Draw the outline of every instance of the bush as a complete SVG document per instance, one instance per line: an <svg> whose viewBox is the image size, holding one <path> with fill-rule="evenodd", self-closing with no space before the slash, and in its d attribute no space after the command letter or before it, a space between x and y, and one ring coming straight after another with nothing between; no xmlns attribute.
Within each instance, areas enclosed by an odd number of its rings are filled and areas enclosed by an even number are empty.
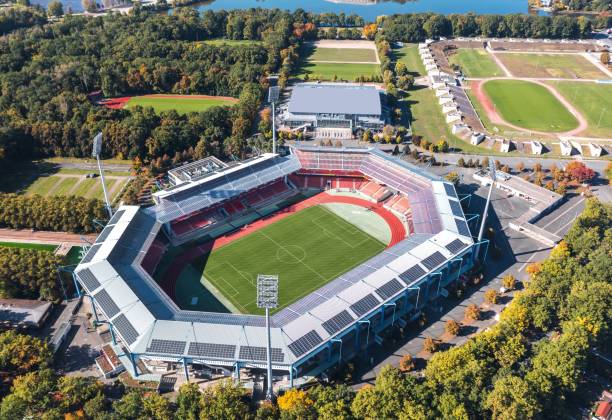
<svg viewBox="0 0 612 420"><path fill-rule="evenodd" d="M472 320L476 321L480 319L481 315L481 311L479 307L475 304L471 304L466 307L465 313L465 317Z"/></svg>
<svg viewBox="0 0 612 420"><path fill-rule="evenodd" d="M446 180L456 185L458 184L460 178L457 172L456 172L453 171L448 174L445 177Z"/></svg>
<svg viewBox="0 0 612 420"><path fill-rule="evenodd" d="M461 157L460 157L457 162L457 166L461 167L465 167L466 163L465 165L465 160Z"/></svg>
<svg viewBox="0 0 612 420"><path fill-rule="evenodd" d="M410 354L406 354L401 358L399 363L399 367L402 372L407 372L411 371L415 368L415 364L413 358Z"/></svg>
<svg viewBox="0 0 612 420"><path fill-rule="evenodd" d="M445 332L449 334L449 335L456 336L459 334L461 328L459 323L452 319L449 319L445 324Z"/></svg>
<svg viewBox="0 0 612 420"><path fill-rule="evenodd" d="M502 280L502 286L507 290L513 290L516 286L516 279L513 275L509 274L505 276L504 276Z"/></svg>
<svg viewBox="0 0 612 420"><path fill-rule="evenodd" d="M490 304L496 304L498 301L499 297L499 293L498 291L493 289L490 289L485 292L484 297L486 302Z"/></svg>
<svg viewBox="0 0 612 420"><path fill-rule="evenodd" d="M427 337L424 341L423 346L423 350L429 353L435 353L438 347L438 345L435 340L430 337Z"/></svg>

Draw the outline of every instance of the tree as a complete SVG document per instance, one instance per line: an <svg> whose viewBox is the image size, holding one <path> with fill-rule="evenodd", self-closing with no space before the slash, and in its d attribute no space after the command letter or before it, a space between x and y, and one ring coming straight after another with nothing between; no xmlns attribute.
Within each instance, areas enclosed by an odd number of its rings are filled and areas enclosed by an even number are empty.
<svg viewBox="0 0 612 420"><path fill-rule="evenodd" d="M280 411L294 418L309 418L314 410L313 406L314 402L305 391L293 388L285 392L283 395L279 396L277 401Z"/></svg>
<svg viewBox="0 0 612 420"><path fill-rule="evenodd" d="M363 35L366 39L373 40L376 34L377 30L378 29L376 23L366 25L363 29Z"/></svg>
<svg viewBox="0 0 612 420"><path fill-rule="evenodd" d="M457 336L460 332L460 328L461 328L459 323L452 319L449 319L445 324L445 332L450 335L455 336Z"/></svg>
<svg viewBox="0 0 612 420"><path fill-rule="evenodd" d="M518 162L516 165L516 169L519 174L523 172L525 167L525 166L523 162Z"/></svg>
<svg viewBox="0 0 612 420"><path fill-rule="evenodd" d="M490 304L497 304L499 297L499 293L497 290L493 289L488 289L484 294L485 301Z"/></svg>
<svg viewBox="0 0 612 420"><path fill-rule="evenodd" d="M434 353L437 349L438 346L436 341L432 338L430 337L426 337L423 343L423 350L429 353Z"/></svg>
<svg viewBox="0 0 612 420"><path fill-rule="evenodd" d="M200 403L200 418L245 418L248 412L248 406L244 400L244 391L239 384L235 384L230 380L225 380L214 387L206 388L203 393Z"/></svg>
<svg viewBox="0 0 612 420"><path fill-rule="evenodd" d="M488 157L484 157L482 161L482 167L484 168L488 168L489 164L489 159Z"/></svg>
<svg viewBox="0 0 612 420"><path fill-rule="evenodd" d="M477 305L473 304L471 304L466 307L465 314L465 318L473 320L479 320L481 315L481 313L480 309Z"/></svg>
<svg viewBox="0 0 612 420"><path fill-rule="evenodd" d="M488 395L486 401L485 406L491 413L492 419L505 419L534 418L540 412L540 407L536 396L533 390L527 381L517 376L509 375L501 378L496 381L493 389Z"/></svg>
<svg viewBox="0 0 612 420"><path fill-rule="evenodd" d="M184 383L179 389L176 403L177 403L176 417L185 420L199 420L200 405L201 393L197 384L193 383Z"/></svg>
<svg viewBox="0 0 612 420"><path fill-rule="evenodd" d="M53 394L56 378L54 372L50 369L45 368L39 371L30 372L16 378L13 383L11 390L11 394L3 399L0 408L0 418L5 419L12 419L28 417L37 417L45 411L48 407L52 407Z"/></svg>
<svg viewBox="0 0 612 420"><path fill-rule="evenodd" d="M444 153L448 152L449 148L449 145L447 141L443 139L441 139L438 143L437 147L440 152Z"/></svg>
<svg viewBox="0 0 612 420"><path fill-rule="evenodd" d="M408 372L414 369L415 365L413 358L410 354L407 354L401 357L399 364L399 367L402 372Z"/></svg>
<svg viewBox="0 0 612 420"><path fill-rule="evenodd" d="M459 181L460 178L458 173L454 171L448 173L445 177L446 180L456 185L460 182Z"/></svg>
<svg viewBox="0 0 612 420"><path fill-rule="evenodd" d="M29 372L45 368L51 365L52 361L52 353L47 342L31 336L17 333L15 330L8 330L0 334L0 371L10 373L11 378Z"/></svg>
<svg viewBox="0 0 612 420"><path fill-rule="evenodd" d="M84 9L88 12L92 13L97 11L97 5L95 0L81 0L81 3Z"/></svg>
<svg viewBox="0 0 612 420"><path fill-rule="evenodd" d="M50 16L53 16L58 17L63 15L64 14L63 5L60 1L54 0L48 3L47 12Z"/></svg>
<svg viewBox="0 0 612 420"><path fill-rule="evenodd" d="M173 413L172 412L169 400L156 392L148 394L143 400L142 415L145 418L153 420L165 420L171 418Z"/></svg>
<svg viewBox="0 0 612 420"><path fill-rule="evenodd" d="M537 162L534 166L534 173L538 173L542 171L542 164L538 163Z"/></svg>
<svg viewBox="0 0 612 420"><path fill-rule="evenodd" d="M508 274L502 278L502 285L505 289L509 291L514 289L516 286L516 279L512 274Z"/></svg>
<svg viewBox="0 0 612 420"><path fill-rule="evenodd" d="M606 66L609 64L610 60L610 55L608 51L605 51L601 53L600 58L601 63Z"/></svg>
<svg viewBox="0 0 612 420"><path fill-rule="evenodd" d="M571 179L581 183L584 183L591 180L595 176L595 172L590 168L586 166L583 162L577 161L571 161L566 167L565 171Z"/></svg>
<svg viewBox="0 0 612 420"><path fill-rule="evenodd" d="M316 411L316 417L322 419L328 419L351 418L351 404L356 393L347 385L342 384L333 386L324 386L320 385L310 389L307 395L314 401L313 406Z"/></svg>

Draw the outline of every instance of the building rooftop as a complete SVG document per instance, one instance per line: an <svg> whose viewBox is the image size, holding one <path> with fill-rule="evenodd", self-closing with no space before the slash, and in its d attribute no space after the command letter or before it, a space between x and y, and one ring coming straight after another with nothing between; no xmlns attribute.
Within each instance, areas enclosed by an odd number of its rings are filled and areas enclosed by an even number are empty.
<svg viewBox="0 0 612 420"><path fill-rule="evenodd" d="M381 115L382 111L381 99L378 89L372 86L350 85L318 84L298 84L293 89L288 109L289 113L321 114L319 113L334 114Z"/></svg>
<svg viewBox="0 0 612 420"><path fill-rule="evenodd" d="M51 302L35 300L21 299L0 299L0 323L5 325L23 327L28 327L32 326L37 327L43 322L52 306Z"/></svg>

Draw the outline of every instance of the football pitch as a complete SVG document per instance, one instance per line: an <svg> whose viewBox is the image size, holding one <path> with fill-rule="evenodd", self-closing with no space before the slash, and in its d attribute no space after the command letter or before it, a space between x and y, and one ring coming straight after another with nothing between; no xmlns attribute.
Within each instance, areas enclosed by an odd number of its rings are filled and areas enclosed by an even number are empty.
<svg viewBox="0 0 612 420"><path fill-rule="evenodd" d="M488 77L501 76L504 74L487 52L483 49L460 49L454 54L449 56L448 59L450 63L459 66L467 77Z"/></svg>
<svg viewBox="0 0 612 420"><path fill-rule="evenodd" d="M174 110L180 114L186 114L190 112L201 112L215 106L230 106L236 103L236 99L224 97L220 97L197 95L160 95L156 94L152 95L135 96L130 98L126 105L127 109L136 106L151 107L158 113L163 111Z"/></svg>
<svg viewBox="0 0 612 420"><path fill-rule="evenodd" d="M289 216L202 256L185 269L177 283L176 296L180 307L191 310L208 311L218 310L220 301L231 312L250 314L262 314L263 310L256 307L256 280L258 274L271 274L279 276L279 301L277 311L298 300L380 252L385 248L384 244L323 206L314 206ZM195 287L199 280L201 284Z"/></svg>

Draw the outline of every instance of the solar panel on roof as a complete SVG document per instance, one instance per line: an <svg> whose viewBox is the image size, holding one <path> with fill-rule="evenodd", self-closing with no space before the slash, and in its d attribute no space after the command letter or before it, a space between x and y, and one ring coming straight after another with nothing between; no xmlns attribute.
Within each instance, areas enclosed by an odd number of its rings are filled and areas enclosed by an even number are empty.
<svg viewBox="0 0 612 420"><path fill-rule="evenodd" d="M106 290L103 289L94 296L95 302L100 306L106 315L109 319L113 317L121 311L116 304L112 299Z"/></svg>
<svg viewBox="0 0 612 420"><path fill-rule="evenodd" d="M414 266L405 271L398 276L408 285L417 280L426 274L426 271L422 269L419 265L414 265Z"/></svg>
<svg viewBox="0 0 612 420"><path fill-rule="evenodd" d="M422 260L422 264L424 265L430 270L438 266L446 261L446 259L443 254L442 254L438 251L436 251L436 252Z"/></svg>
<svg viewBox="0 0 612 420"><path fill-rule="evenodd" d="M352 316L345 310L342 311L328 320L322 323L323 328L331 335L342 329L348 325L354 320Z"/></svg>
<svg viewBox="0 0 612 420"><path fill-rule="evenodd" d="M351 305L350 308L357 316L361 316L368 312L375 307L380 303L372 294L368 294L363 298Z"/></svg>
<svg viewBox="0 0 612 420"><path fill-rule="evenodd" d="M186 341L167 340L161 339L152 339L151 342L147 348L147 352L150 352L166 354L183 354L186 346Z"/></svg>
<svg viewBox="0 0 612 420"><path fill-rule="evenodd" d="M376 289L376 293L384 300L388 299L401 291L403 287L397 279L393 279Z"/></svg>
<svg viewBox="0 0 612 420"><path fill-rule="evenodd" d="M456 254L464 248L466 247L466 244L461 241L462 240L456 239L449 243L446 247L447 249L454 254Z"/></svg>
<svg viewBox="0 0 612 420"><path fill-rule="evenodd" d="M114 328L118 331L121 336L128 344L132 344L137 340L139 335L137 331L123 313L116 318L112 322Z"/></svg>
<svg viewBox="0 0 612 420"><path fill-rule="evenodd" d="M95 255L98 249L100 248L101 244L96 244L92 246L91 246L88 252L85 256L81 261L81 264L87 263L91 261Z"/></svg>
<svg viewBox="0 0 612 420"><path fill-rule="evenodd" d="M459 234L464 236L471 237L471 233L469 228L467 224L464 220L459 219L455 219L456 222Z"/></svg>
<svg viewBox="0 0 612 420"><path fill-rule="evenodd" d="M101 285L93 273L87 268L78 272L77 275L81 282L86 288L90 292L96 289Z"/></svg>
<svg viewBox="0 0 612 420"><path fill-rule="evenodd" d="M463 214L460 203L458 201L450 200L449 201L451 209L451 210L454 216L462 217L464 215Z"/></svg>
<svg viewBox="0 0 612 420"><path fill-rule="evenodd" d="M233 359L235 356L235 352L236 346L234 345L219 344L213 343L191 342L189 346L188 354L193 356L204 357L218 358Z"/></svg>
<svg viewBox="0 0 612 420"><path fill-rule="evenodd" d="M108 223L108 225L111 225L116 224L125 212L125 210L118 210L113 216Z"/></svg>
<svg viewBox="0 0 612 420"><path fill-rule="evenodd" d="M444 186L446 193L448 196L457 197L456 192L454 186L450 184L444 183Z"/></svg>
<svg viewBox="0 0 612 420"><path fill-rule="evenodd" d="M304 354L315 347L323 341L323 340L315 330L312 330L306 334L288 345L288 347L293 354L298 357Z"/></svg>
<svg viewBox="0 0 612 420"><path fill-rule="evenodd" d="M241 346L239 352L239 358L242 360L267 361L267 354L266 347L254 346ZM271 361L276 362L282 363L284 360L284 354L281 348L271 348Z"/></svg>
<svg viewBox="0 0 612 420"><path fill-rule="evenodd" d="M109 235L111 232L113 228L112 226L106 226L101 233L97 238L95 242L96 244L99 243L103 242Z"/></svg>

